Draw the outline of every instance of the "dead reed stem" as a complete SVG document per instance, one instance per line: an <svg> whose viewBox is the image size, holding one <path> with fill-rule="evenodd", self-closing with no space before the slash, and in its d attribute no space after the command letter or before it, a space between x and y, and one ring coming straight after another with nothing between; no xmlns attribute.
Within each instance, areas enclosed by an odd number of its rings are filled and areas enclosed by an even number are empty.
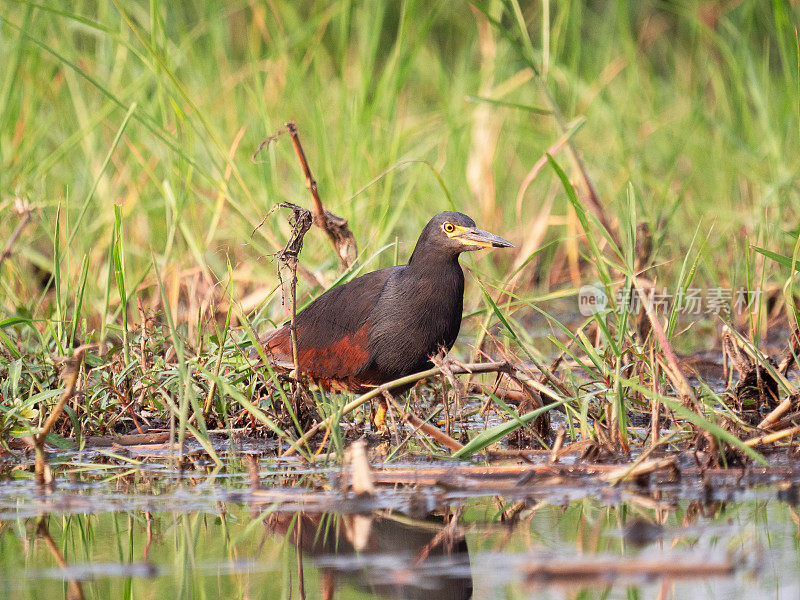
<svg viewBox="0 0 800 600"><path fill-rule="evenodd" d="M694 392L689 384L678 363L677 358L664 330L653 308L651 300L647 295L640 279L634 275L633 282L651 325L653 331L658 341L666 360L665 371L681 397L682 401L694 411L699 413L699 409Z"/></svg>
<svg viewBox="0 0 800 600"><path fill-rule="evenodd" d="M317 183L312 174L300 141L297 127L294 122L290 122L285 125L291 137L294 149L303 171L307 186L312 196L312 202L314 217L314 223L325 232L335 250L343 270L349 268L357 255L357 245L354 237L348 226L347 220L337 216L324 208L318 190Z"/></svg>
<svg viewBox="0 0 800 600"><path fill-rule="evenodd" d="M406 422L413 427L421 431L431 438L454 452L463 448L463 445L446 433L424 421L415 415L404 410L394 398L388 395L392 405L401 416L402 420Z"/></svg>
<svg viewBox="0 0 800 600"><path fill-rule="evenodd" d="M66 362L62 375L66 387L56 406L52 409L41 430L34 438L35 450L35 479L39 485L52 486L53 476L46 459L44 445L48 435L61 414L66 403L72 398L75 393L78 378L83 361L85 346L81 346L74 351L73 357Z"/></svg>
<svg viewBox="0 0 800 600"><path fill-rule="evenodd" d="M767 435L755 437L744 441L745 444L752 447L758 445L771 443L784 438L800 433L800 425L798 425L776 432Z"/></svg>

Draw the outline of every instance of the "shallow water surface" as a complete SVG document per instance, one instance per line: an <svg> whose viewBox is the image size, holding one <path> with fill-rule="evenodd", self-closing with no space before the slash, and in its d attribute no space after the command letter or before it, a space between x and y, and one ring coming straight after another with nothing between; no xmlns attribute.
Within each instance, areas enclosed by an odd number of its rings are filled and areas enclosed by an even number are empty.
<svg viewBox="0 0 800 600"><path fill-rule="evenodd" d="M344 490L348 475L337 468L321 468L263 458L258 463L262 486L252 490L242 456L231 454L222 469L202 468L178 473L161 461L87 463L85 455L64 458L54 492L44 496L29 478L0 481L0 598L416 598L435 599L544 598L796 598L800 595L797 475L787 467L771 475L761 471L695 472L613 486L598 475L571 474L569 464L556 471L512 465L490 474L477 464L403 463L374 467L378 489L374 497L358 497Z"/></svg>

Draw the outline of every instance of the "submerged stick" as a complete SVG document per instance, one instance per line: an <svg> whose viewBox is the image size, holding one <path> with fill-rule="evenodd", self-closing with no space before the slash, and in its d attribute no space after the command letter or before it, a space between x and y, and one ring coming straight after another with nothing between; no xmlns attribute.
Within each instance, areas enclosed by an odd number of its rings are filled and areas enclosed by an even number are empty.
<svg viewBox="0 0 800 600"><path fill-rule="evenodd" d="M678 467L677 457L673 455L661 458L651 459L646 458L653 449L651 446L651 449L645 452L636 460L630 464L621 466L616 470L606 474L601 478L604 480L615 485L623 481L636 478L655 471L665 469L671 469L677 471Z"/></svg>
<svg viewBox="0 0 800 600"><path fill-rule="evenodd" d="M344 406L339 417L343 416L353 411L372 399L392 389L416 382L431 376L441 373L441 368L435 367L434 368L394 380L381 385L358 397L351 402ZM453 374L479 373L496 372L508 369L512 366L508 362L503 361L499 362L466 364L452 369ZM331 426L336 415L332 415L315 425L296 441L295 445L286 450L283 456L290 456L296 452L296 448L306 443L321 429Z"/></svg>
<svg viewBox="0 0 800 600"><path fill-rule="evenodd" d="M169 441L170 437L169 431L162 432L120 435L92 436L83 436L84 447L88 448L99 447L110 447L114 445L121 446L135 446L157 444L161 444ZM208 429L207 432L210 435L234 435L245 434L249 429L245 427L236 428ZM66 441L77 445L79 439L75 438L65 438Z"/></svg>
<svg viewBox="0 0 800 600"><path fill-rule="evenodd" d="M539 560L531 559L522 567L528 582L546 582L550 584L557 582L573 584L580 582L584 584L595 581L607 583L622 578L650 579L657 578L683 579L730 576L736 571L732 560L718 561L676 560L642 557L625 557L624 560L617 559L611 560L588 558L563 560L549 559Z"/></svg>

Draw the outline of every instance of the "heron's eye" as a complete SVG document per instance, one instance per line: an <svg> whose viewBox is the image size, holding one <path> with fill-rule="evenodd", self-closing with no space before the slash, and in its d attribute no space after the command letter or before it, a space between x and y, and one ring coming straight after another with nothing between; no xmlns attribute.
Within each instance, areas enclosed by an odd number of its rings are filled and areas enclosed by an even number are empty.
<svg viewBox="0 0 800 600"><path fill-rule="evenodd" d="M448 234L452 234L455 230L456 229L454 225L450 222L446 222L445 224L444 222L443 228L444 232Z"/></svg>

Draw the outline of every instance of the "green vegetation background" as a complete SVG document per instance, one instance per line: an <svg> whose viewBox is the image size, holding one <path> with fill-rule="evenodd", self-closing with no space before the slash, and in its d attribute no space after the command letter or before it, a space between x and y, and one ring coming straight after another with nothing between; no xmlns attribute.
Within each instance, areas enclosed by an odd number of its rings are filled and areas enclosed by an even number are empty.
<svg viewBox="0 0 800 600"><path fill-rule="evenodd" d="M17 198L33 206L32 219L0 266L0 393L4 401L0 438L31 431L61 390L51 356L70 354L69 345L111 334L116 342L127 319L138 326L137 298L149 316L168 303L180 330L199 349L194 361L212 371L223 363L207 361L214 310L224 320L231 297L248 308L256 325L283 315L272 255L289 232L283 213L264 216L276 202L310 203L304 180L286 135L250 160L260 143L290 120L296 121L323 199L332 212L349 219L368 269L406 259L423 224L437 211L455 207L518 245L518 251L486 253L466 261L489 290L524 263L517 291L530 299L597 279L562 183L547 164L521 195L522 184L537 162L565 133L550 111L559 111L605 208L614 218L630 214L629 198L635 198L635 215L653 233L650 278L675 286L685 257L699 260L694 286L730 286L783 282L787 272L747 251L751 243L791 256L797 239L800 202L800 73L797 1L491 1L478 3L497 23L468 3L444 1L121 2L0 2L0 248L18 227ZM126 367L82 397L86 430L108 432L119 413L127 369L153 388L148 368L125 358ZM318 230L308 234L301 261L320 282L299 281L301 303L338 278L338 262ZM180 407L182 436L188 414L209 392L192 389L192 374L171 355L164 388ZM487 307L480 288L471 280L467 292L467 312ZM554 156L578 185L577 173L562 149ZM611 377L602 380L612 392L627 402Z"/></svg>
<svg viewBox="0 0 800 600"><path fill-rule="evenodd" d="M46 356L69 354L69 345L107 338L122 345L128 366L131 342L121 332L141 325L138 301L147 317L167 311L198 354L236 303L261 332L284 317L273 254L289 233L284 213L266 214L276 202L310 203L288 136L281 137L252 158L263 139L295 120L325 204L349 221L359 243L361 267L369 269L406 259L423 224L437 211L456 208L519 245L515 251L481 253L466 260L488 291L514 275L515 294L529 302L546 294L568 294L601 276L606 286L625 277L598 273L562 183L547 163L525 184L548 148L581 190L579 173L558 140L569 136L607 213L629 233L639 221L651 232L653 252L644 275L662 285L752 287L784 282L778 267L747 250L751 243L791 256L797 233L800 155L800 82L796 2L484 2L193 2L32 3L4 0L0 24L0 241L11 240L21 202L32 206L31 220L0 267L0 348L8 361L36 352ZM311 230L300 261L310 274L300 280L301 304L339 277L337 260L319 230ZM490 308L480 287L471 282L466 295L467 313ZM679 273L687 255L698 264L693 280Z"/></svg>

